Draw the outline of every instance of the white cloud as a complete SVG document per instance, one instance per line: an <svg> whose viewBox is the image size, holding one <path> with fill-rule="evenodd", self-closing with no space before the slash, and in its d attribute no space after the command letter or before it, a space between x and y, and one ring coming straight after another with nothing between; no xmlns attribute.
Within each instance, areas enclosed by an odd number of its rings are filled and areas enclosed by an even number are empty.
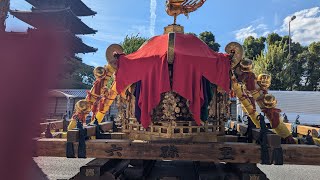
<svg viewBox="0 0 320 180"><path fill-rule="evenodd" d="M280 28L273 30L268 29L267 25L263 23L263 17L251 22L248 26L235 31L234 30L235 37L238 41L242 42L246 37L251 36L255 37L266 36L272 31L282 35L288 35L288 30L289 22L292 16L296 16L296 19L291 22L291 33L293 41L298 42L304 45L307 45L311 43L316 41L320 41L320 7L312 7L314 8L306 9L302 10L289 15L284 19L282 24ZM274 23L275 25L279 24L278 14L276 13L274 16Z"/></svg>
<svg viewBox="0 0 320 180"><path fill-rule="evenodd" d="M251 36L256 37L259 35L255 32L255 28L251 25L245 28L243 28L239 30L235 31L235 35L237 40L241 42L243 42L246 37Z"/></svg>
<svg viewBox="0 0 320 180"><path fill-rule="evenodd" d="M110 43L118 43L122 41L123 41L124 37L124 36L119 35L100 33L96 33L98 34L91 35L79 36L81 37L85 37L89 39L92 39L105 42Z"/></svg>
<svg viewBox="0 0 320 180"><path fill-rule="evenodd" d="M150 35L149 33L151 32L149 28L147 26L141 25L134 25L128 30L128 34L131 35L135 35L139 34L137 35L144 37L149 37Z"/></svg>
<svg viewBox="0 0 320 180"><path fill-rule="evenodd" d="M149 28L150 34L151 37L155 35L155 28L156 14L156 10L157 4L156 0L150 0L150 24Z"/></svg>
<svg viewBox="0 0 320 180"><path fill-rule="evenodd" d="M291 29L292 37L293 41L299 42L304 45L307 45L315 41L320 41L320 7L313 7L315 8L306 9L296 12L286 17L283 21L283 23L280 31L283 32L288 32L288 25L290 20L292 16L296 16L296 19L291 22Z"/></svg>
<svg viewBox="0 0 320 180"><path fill-rule="evenodd" d="M252 36L256 38L260 36L265 36L270 33L270 32L267 25L263 23L264 18L259 18L259 19L252 21L248 27L245 27L238 30L234 31L235 37L238 41L243 42L245 38L249 37L247 36Z"/></svg>

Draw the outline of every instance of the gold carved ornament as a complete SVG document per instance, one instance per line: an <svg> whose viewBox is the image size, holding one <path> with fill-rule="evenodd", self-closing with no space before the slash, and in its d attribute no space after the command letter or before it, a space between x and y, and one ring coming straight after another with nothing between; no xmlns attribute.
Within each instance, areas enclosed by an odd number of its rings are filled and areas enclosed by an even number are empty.
<svg viewBox="0 0 320 180"><path fill-rule="evenodd" d="M206 1L207 0L167 0L166 3L166 11L168 15L173 16L174 16L174 23L172 24L176 24L176 17L181 14L188 16L188 14L195 11L203 5Z"/></svg>

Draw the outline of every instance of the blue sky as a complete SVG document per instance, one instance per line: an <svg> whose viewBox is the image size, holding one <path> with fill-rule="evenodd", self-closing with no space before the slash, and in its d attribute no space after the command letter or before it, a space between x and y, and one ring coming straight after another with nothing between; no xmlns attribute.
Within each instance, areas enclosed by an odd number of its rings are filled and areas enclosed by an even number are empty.
<svg viewBox="0 0 320 180"><path fill-rule="evenodd" d="M229 42L233 41L242 42L244 38L250 35L258 37L274 32L284 35L288 34L288 22L291 16L296 15L298 18L291 23L293 41L297 41L305 45L307 45L314 41L320 41L320 0L217 0L207 0L203 7L195 12L190 14L188 18L183 15L179 16L177 22L185 27L185 32L193 32L198 34L204 31L212 31L216 37L216 41L221 44L220 52L223 52L225 45ZM84 22L94 29L98 30L97 34L81 36L84 42L89 45L98 48L97 53L83 54L79 54L85 63L95 66L101 66L106 63L105 56L105 49L112 43L120 43L126 35L135 35L139 33L140 35L148 38L163 33L163 27L173 22L173 18L167 15L165 11L165 0L83 0L90 8L97 12L97 15L92 17L80 17ZM7 21L7 31L25 31L28 26L10 15ZM26 10L30 10L31 6L23 0L11 0L11 9Z"/></svg>

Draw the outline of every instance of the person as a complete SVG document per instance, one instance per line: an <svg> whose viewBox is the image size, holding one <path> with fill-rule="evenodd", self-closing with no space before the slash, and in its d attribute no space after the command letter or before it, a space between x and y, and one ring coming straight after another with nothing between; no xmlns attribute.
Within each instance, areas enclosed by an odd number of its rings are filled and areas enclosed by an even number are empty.
<svg viewBox="0 0 320 180"><path fill-rule="evenodd" d="M289 121L287 116L284 112L283 117L284 120L283 121L284 123L288 123Z"/></svg>
<svg viewBox="0 0 320 180"><path fill-rule="evenodd" d="M93 114L92 111L87 115L86 120L86 124L88 124L92 121L91 120Z"/></svg>
<svg viewBox="0 0 320 180"><path fill-rule="evenodd" d="M299 118L301 117L298 115L297 116L295 122L295 124L300 124Z"/></svg>

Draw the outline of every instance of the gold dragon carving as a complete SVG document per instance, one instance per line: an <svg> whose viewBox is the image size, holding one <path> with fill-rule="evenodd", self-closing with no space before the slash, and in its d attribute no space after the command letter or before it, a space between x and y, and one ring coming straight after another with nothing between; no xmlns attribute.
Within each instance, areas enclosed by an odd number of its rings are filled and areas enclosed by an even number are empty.
<svg viewBox="0 0 320 180"><path fill-rule="evenodd" d="M166 11L168 15L173 16L174 16L174 23L172 24L176 24L176 19L178 15L183 14L187 16L188 18L188 14L195 11L203 5L206 1L207 0L167 0L166 3Z"/></svg>

